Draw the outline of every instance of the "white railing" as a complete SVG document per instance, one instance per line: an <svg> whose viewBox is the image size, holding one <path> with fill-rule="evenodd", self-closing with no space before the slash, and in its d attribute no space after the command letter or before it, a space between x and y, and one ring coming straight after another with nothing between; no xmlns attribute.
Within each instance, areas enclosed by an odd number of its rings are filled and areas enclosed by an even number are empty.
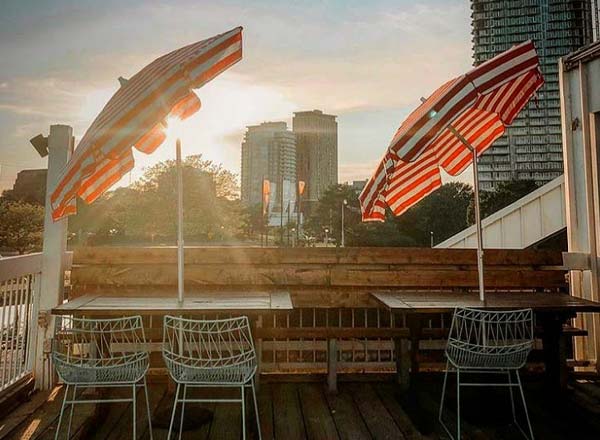
<svg viewBox="0 0 600 440"><path fill-rule="evenodd" d="M42 257L41 253L25 255L0 259L0 393L4 391L24 377L32 373L35 353L35 333L37 328L36 307L37 296L39 295L42 263Z"/></svg>

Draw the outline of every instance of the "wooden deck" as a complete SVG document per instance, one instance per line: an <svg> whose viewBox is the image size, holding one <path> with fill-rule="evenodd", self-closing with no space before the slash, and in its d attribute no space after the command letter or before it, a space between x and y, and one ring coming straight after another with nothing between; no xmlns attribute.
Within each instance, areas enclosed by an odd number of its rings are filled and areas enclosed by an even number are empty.
<svg viewBox="0 0 600 440"><path fill-rule="evenodd" d="M405 439L445 439L437 420L437 411L441 386L440 375L422 375L417 393L400 394L390 382L341 382L337 396L327 395L325 384L318 382L282 382L262 383L259 395L259 405L264 439ZM527 380L526 393L536 437L546 439L576 438L580 440L600 438L600 382L583 381L573 382L567 394L555 400L549 400L541 382ZM510 423L510 407L506 390L478 389L463 391L464 439L507 439L518 438L518 432ZM0 439L53 439L55 432L63 390L56 388L50 393L34 395L0 422ZM79 406L75 411L71 439L120 439L131 438L131 407L125 404ZM240 408L234 404L209 405L214 412L212 421L196 429L184 432L184 439L240 439ZM164 384L153 384L150 388L150 402L155 419L161 410L168 410L172 398ZM149 439L143 405L138 405L138 438ZM154 427L154 440L166 439L166 430ZM248 438L258 438L254 431ZM185 409L194 412L191 404ZM66 432L61 432L61 438L65 438Z"/></svg>

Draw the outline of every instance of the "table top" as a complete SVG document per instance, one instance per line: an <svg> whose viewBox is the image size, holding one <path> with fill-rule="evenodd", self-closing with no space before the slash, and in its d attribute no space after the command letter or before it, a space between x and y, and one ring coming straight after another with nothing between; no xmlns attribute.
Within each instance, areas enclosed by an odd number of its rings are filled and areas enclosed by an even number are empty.
<svg viewBox="0 0 600 440"><path fill-rule="evenodd" d="M199 314L204 312L221 311L257 312L262 311L291 310L293 306L289 292L285 291L276 292L211 292L190 295L184 298L183 303L179 303L176 297L162 297L116 296L99 294L85 294L52 309L52 313L56 315L119 315L135 313L144 314L164 314L168 313L187 314Z"/></svg>
<svg viewBox="0 0 600 440"><path fill-rule="evenodd" d="M457 307L470 307L500 310L531 308L535 311L542 312L565 312L569 313L590 312L600 312L600 303L591 301L561 293L509 292L487 292L485 304L480 302L478 293L468 292L447 292L381 291L370 293L374 298L387 308L393 311L411 313L440 313L451 312Z"/></svg>

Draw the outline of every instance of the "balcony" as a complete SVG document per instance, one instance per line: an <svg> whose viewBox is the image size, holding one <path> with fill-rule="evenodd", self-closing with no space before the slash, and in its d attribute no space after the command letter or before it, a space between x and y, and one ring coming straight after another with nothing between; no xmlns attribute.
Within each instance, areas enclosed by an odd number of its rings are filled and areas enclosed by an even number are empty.
<svg viewBox="0 0 600 440"><path fill-rule="evenodd" d="M186 294L246 292L248 297L259 291L289 291L294 309L251 312L259 361L260 388L258 398L263 438L444 438L437 420L446 339L451 312L432 312L418 327L408 315L391 311L373 299L372 291L404 291L432 301L441 294L472 291L477 285L475 252L470 250L379 248L186 248ZM3 406L6 417L0 425L0 438L42 439L54 436L64 391L54 373L49 356L51 319L47 311L59 304L47 304L40 288L43 264L40 254L0 260L1 287L4 295L3 322ZM167 438L160 418L172 408L173 389L160 354L162 319L146 298L176 298L176 254L174 248L78 248L64 259L67 272L66 304L80 304L85 295L108 299L118 295L137 305L134 312L143 315L151 361L148 375L154 438ZM600 409L600 387L592 374L574 371L575 367L591 366L590 360L576 359L566 347L566 358L553 350L544 312L540 314L536 334L539 340L525 370L525 387L535 431L539 438L562 438L569 433L585 439L600 434L600 426L593 417ZM546 294L563 296L568 287L560 253L544 251L486 250L486 281L489 291L500 293L542 291ZM517 431L505 421L511 419L504 389L464 392L464 435L479 438L513 437ZM132 403L77 405L70 438L118 439L131 437ZM240 406L227 403L203 405L212 412L212 418L185 431L184 438L240 438ZM562 328L560 342L585 337L588 333L567 320ZM135 418L138 422L137 438L149 438L143 405L138 405ZM86 398L120 396L119 392L90 389ZM106 307L100 316L119 316L128 312ZM191 403L185 410L191 415L202 412ZM229 313L206 311L203 315L224 317ZM484 406L478 393L486 393ZM570 391L562 391L561 380ZM456 397L450 389L450 403ZM217 396L228 397L221 389ZM455 407L450 405L450 420Z"/></svg>

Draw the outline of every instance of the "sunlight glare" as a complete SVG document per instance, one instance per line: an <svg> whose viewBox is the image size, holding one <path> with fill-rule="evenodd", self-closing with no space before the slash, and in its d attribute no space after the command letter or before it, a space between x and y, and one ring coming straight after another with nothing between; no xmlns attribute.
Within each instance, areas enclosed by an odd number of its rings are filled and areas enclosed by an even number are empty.
<svg viewBox="0 0 600 440"><path fill-rule="evenodd" d="M180 139L185 133L185 126L184 122L179 118L175 117L171 117L167 119L167 126L165 130L165 133L167 137L166 140L167 143L174 143L178 138Z"/></svg>

